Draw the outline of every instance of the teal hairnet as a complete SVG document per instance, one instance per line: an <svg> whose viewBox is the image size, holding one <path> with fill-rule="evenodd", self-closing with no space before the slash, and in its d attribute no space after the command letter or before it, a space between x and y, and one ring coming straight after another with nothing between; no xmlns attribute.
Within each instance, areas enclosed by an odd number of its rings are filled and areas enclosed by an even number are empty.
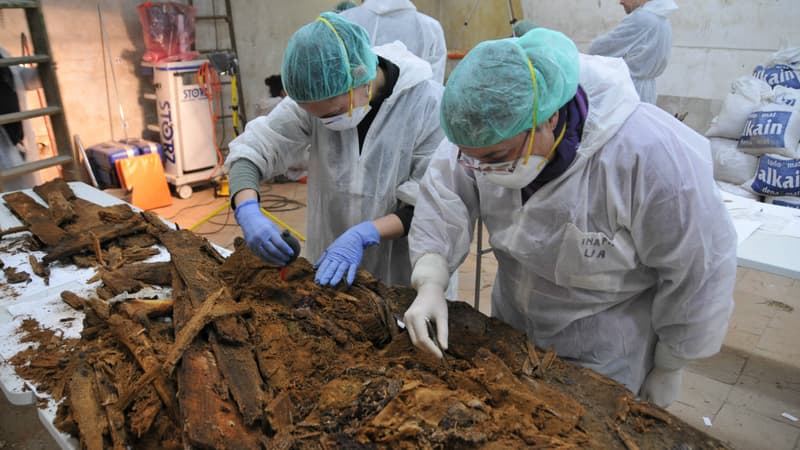
<svg viewBox="0 0 800 450"><path fill-rule="evenodd" d="M350 88L362 85L375 78L377 65L377 57L370 47L369 37L363 28L334 13L325 12L316 20L304 26L295 32L290 39L282 61L281 73L285 91L294 100L299 103L313 102L330 98L348 92Z"/></svg>
<svg viewBox="0 0 800 450"><path fill-rule="evenodd" d="M449 140L455 144L466 147L479 148L490 146L532 128L534 108L536 103L536 126L546 120L576 95L579 75L579 55L575 44L562 33L542 28L535 28L521 37L482 42L467 54L455 68L448 79L442 99L440 118L442 127ZM536 75L538 98L534 100L534 90L528 59L532 63Z"/></svg>
<svg viewBox="0 0 800 450"><path fill-rule="evenodd" d="M338 3L335 6L333 11L338 13L357 6L356 2L350 1L342 1Z"/></svg>
<svg viewBox="0 0 800 450"><path fill-rule="evenodd" d="M515 37L519 37L522 36L529 31L533 29L538 27L534 22L528 19L517 20L513 25L512 30Z"/></svg>

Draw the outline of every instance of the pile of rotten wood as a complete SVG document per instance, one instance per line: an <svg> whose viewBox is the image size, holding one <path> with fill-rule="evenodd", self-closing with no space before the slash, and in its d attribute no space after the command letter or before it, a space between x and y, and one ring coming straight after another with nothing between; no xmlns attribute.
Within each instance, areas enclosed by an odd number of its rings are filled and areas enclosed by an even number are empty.
<svg viewBox="0 0 800 450"><path fill-rule="evenodd" d="M61 401L57 426L79 437L83 448L326 448L725 448L721 443L652 405L636 402L622 386L589 370L580 368L532 346L521 333L460 303L450 304L450 345L445 362L416 351L396 321L414 298L412 290L385 287L361 271L352 287L335 290L313 284L313 269L302 258L291 264L282 280L277 269L264 263L240 244L229 258L222 258L206 240L188 231L174 231L149 214L137 214L125 207L102 208L75 197L64 182L53 182L35 191L51 205L45 209L23 194L5 195L4 199L48 251L41 264L93 264L102 283L95 296L84 298L65 291L61 298L86 314L81 340L66 341L28 321L21 328L27 339L41 344L14 357L17 372ZM105 301L119 292L134 292L148 285L172 286L172 300ZM131 263L146 256L157 241L171 253L171 263Z"/></svg>

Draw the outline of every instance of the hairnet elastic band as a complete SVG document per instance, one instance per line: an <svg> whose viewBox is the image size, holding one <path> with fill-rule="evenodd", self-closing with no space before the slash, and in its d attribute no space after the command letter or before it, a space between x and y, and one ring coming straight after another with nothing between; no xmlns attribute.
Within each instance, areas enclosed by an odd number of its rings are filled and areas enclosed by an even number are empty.
<svg viewBox="0 0 800 450"><path fill-rule="evenodd" d="M343 40L336 29L330 21L320 15L316 20L322 22L329 27L337 38L340 43L345 58L346 64L346 70L348 78L349 90L349 97L350 103L348 116L352 116L353 102L353 80L351 72L351 67L347 50L346 46Z"/></svg>
<svg viewBox="0 0 800 450"><path fill-rule="evenodd" d="M534 99L533 103L532 126L532 132L527 152L523 161L523 165L527 164L529 158L532 153L533 143L535 137L536 127L538 100L538 86L534 68L530 59L525 55L525 60L528 66L531 75L533 90L533 95Z"/></svg>

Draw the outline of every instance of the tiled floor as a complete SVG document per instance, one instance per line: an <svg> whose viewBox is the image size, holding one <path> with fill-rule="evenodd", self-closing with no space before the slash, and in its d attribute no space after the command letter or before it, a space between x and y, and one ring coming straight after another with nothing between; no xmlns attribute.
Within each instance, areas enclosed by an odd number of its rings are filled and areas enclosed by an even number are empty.
<svg viewBox="0 0 800 450"><path fill-rule="evenodd" d="M800 281L740 268L738 272L735 296L736 306L722 351L714 357L692 364L685 372L681 396L668 410L692 425L728 442L736 449L775 449L800 450L800 424L781 415L785 413L800 418ZM212 188L197 192L188 200L175 199L174 205L154 212L177 223L183 228L191 228L228 201L224 198L215 198ZM240 231L229 208L224 208L206 223L196 226L195 231L205 235L214 243L230 249ZM490 314L490 293L497 266L492 254L483 255L480 285L480 310ZM475 288L475 244L472 252L459 271L459 299L473 304ZM262 200L274 195L305 204L306 186L297 183L265 185ZM274 208L267 208L288 225L305 235L306 209L302 207L291 211L281 211L281 198L275 197ZM37 444L11 444L14 438L5 435L0 428L0 449L9 444L17 448L44 448ZM16 410L1 400L0 424L9 423L3 417ZM711 426L704 425L704 418L710 420Z"/></svg>

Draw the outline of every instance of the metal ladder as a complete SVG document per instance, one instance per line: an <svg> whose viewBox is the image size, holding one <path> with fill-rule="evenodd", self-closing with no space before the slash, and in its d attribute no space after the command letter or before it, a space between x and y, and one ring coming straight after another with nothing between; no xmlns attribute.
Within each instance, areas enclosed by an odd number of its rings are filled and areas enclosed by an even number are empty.
<svg viewBox="0 0 800 450"><path fill-rule="evenodd" d="M33 55L0 59L0 67L18 66L23 64L36 63L39 78L48 106L41 108L0 115L0 125L11 123L38 117L49 116L51 123L58 155L6 169L0 169L0 191L3 191L3 181L40 170L55 166L63 166L64 179L76 180L74 159L65 114L51 55L51 51L40 0L19 0L17 1L0 1L0 9L24 9L33 48Z"/></svg>
<svg viewBox="0 0 800 450"><path fill-rule="evenodd" d="M201 54L207 54L217 52L232 52L238 59L238 52L236 42L235 33L232 15L232 8L230 0L224 0L225 10L225 14L198 15L194 18L198 22L203 21L212 22L216 34L217 24L220 21L224 21L227 25L230 44L230 48L217 48L213 47L205 48L195 48ZM238 111L242 123L246 123L245 103L241 76L239 76L239 81L237 84L237 92L239 100ZM233 116L229 113L220 116L218 119L231 120ZM214 9L218 0L208 0ZM223 85L230 85L230 79L221 81ZM194 0L189 0L188 3L194 7ZM197 29L194 34L197 41ZM230 104L226 107L230 108Z"/></svg>

